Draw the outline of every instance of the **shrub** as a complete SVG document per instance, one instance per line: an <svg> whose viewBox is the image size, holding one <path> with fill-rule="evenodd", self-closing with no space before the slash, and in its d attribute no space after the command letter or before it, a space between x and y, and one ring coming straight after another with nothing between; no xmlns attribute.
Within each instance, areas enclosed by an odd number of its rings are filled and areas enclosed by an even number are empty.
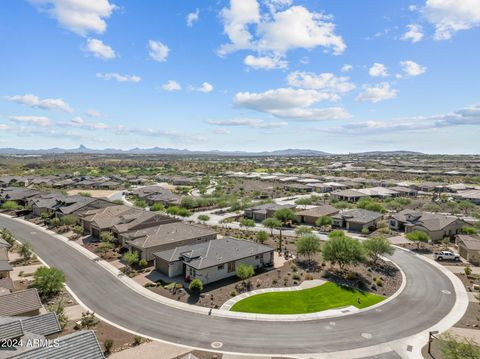
<svg viewBox="0 0 480 359"><path fill-rule="evenodd" d="M41 298L47 299L52 297L56 295L60 292L64 285L65 281L65 276L63 272L56 268L39 267L35 272L32 287L36 287Z"/></svg>
<svg viewBox="0 0 480 359"><path fill-rule="evenodd" d="M87 192L80 192L78 193L80 196L87 197L91 197L91 193Z"/></svg>
<svg viewBox="0 0 480 359"><path fill-rule="evenodd" d="M143 339L139 336L135 335L133 339L133 346L137 346L141 344L142 340Z"/></svg>
<svg viewBox="0 0 480 359"><path fill-rule="evenodd" d="M189 285L189 290L194 293L200 293L203 289L203 284L201 280L199 279L195 279L191 281Z"/></svg>
<svg viewBox="0 0 480 359"><path fill-rule="evenodd" d="M464 269L464 272L466 276L470 276L472 272L472 270L470 266L466 266Z"/></svg>
<svg viewBox="0 0 480 359"><path fill-rule="evenodd" d="M19 208L17 202L11 200L7 200L1 205L1 209L8 210L15 210Z"/></svg>
<svg viewBox="0 0 480 359"><path fill-rule="evenodd" d="M202 214L203 215L199 215L198 218L201 222L206 222L211 218L208 215Z"/></svg>
<svg viewBox="0 0 480 359"><path fill-rule="evenodd" d="M256 238L257 242L262 243L263 243L268 239L268 235L267 232L263 231L258 231L256 234Z"/></svg>
<svg viewBox="0 0 480 359"><path fill-rule="evenodd" d="M165 211L165 208L162 203L155 203L150 207L150 211L154 212L161 211L161 212Z"/></svg>
<svg viewBox="0 0 480 359"><path fill-rule="evenodd" d="M73 232L80 235L83 233L83 227L81 225L77 225L73 228Z"/></svg>
<svg viewBox="0 0 480 359"><path fill-rule="evenodd" d="M148 263L147 260L143 259L142 259L139 261L139 265L143 268L144 268L148 267Z"/></svg>
<svg viewBox="0 0 480 359"><path fill-rule="evenodd" d="M98 320L95 316L93 312L92 312L86 311L88 312L83 312L82 315L80 322L80 326L82 329L85 328L90 329L94 327L98 324Z"/></svg>
<svg viewBox="0 0 480 359"><path fill-rule="evenodd" d="M230 292L230 296L233 297L235 297L237 295L237 291L234 289Z"/></svg>
<svg viewBox="0 0 480 359"><path fill-rule="evenodd" d="M113 340L109 339L106 339L104 342L105 353L110 353L114 343Z"/></svg>
<svg viewBox="0 0 480 359"><path fill-rule="evenodd" d="M65 225L69 226L70 225L74 225L77 221L76 217L73 215L65 215L61 220L62 224Z"/></svg>
<svg viewBox="0 0 480 359"><path fill-rule="evenodd" d="M292 275L292 279L295 280L300 280L301 278L300 274L298 272L294 272Z"/></svg>
<svg viewBox="0 0 480 359"><path fill-rule="evenodd" d="M472 235L477 233L478 232L477 229L471 226L465 226L463 227L462 227L461 231L463 234Z"/></svg>
<svg viewBox="0 0 480 359"><path fill-rule="evenodd" d="M236 271L236 273L237 277L241 279L243 281L245 281L254 275L255 273L253 266L249 265L246 265L242 263L241 263L237 266Z"/></svg>
<svg viewBox="0 0 480 359"><path fill-rule="evenodd" d="M51 218L50 225L53 227L57 227L61 225L61 222L59 218L56 217L52 219Z"/></svg>
<svg viewBox="0 0 480 359"><path fill-rule="evenodd" d="M137 207L142 208L146 208L147 206L147 202L144 200L137 199L134 203L134 206Z"/></svg>

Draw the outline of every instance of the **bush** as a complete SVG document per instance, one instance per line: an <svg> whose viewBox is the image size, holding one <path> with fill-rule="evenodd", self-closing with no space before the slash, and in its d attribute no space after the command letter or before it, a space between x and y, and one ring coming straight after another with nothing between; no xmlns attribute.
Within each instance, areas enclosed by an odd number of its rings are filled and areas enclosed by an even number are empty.
<svg viewBox="0 0 480 359"><path fill-rule="evenodd" d="M78 194L83 197L91 197L91 193L87 192L79 192Z"/></svg>
<svg viewBox="0 0 480 359"><path fill-rule="evenodd" d="M294 272L292 275L292 279L295 280L300 280L301 278L300 274L298 272Z"/></svg>
<svg viewBox="0 0 480 359"><path fill-rule="evenodd" d="M139 261L139 265L143 268L144 268L148 267L148 263L147 260L143 259L142 259Z"/></svg>
<svg viewBox="0 0 480 359"><path fill-rule="evenodd" d="M464 272L466 276L470 276L472 272L472 270L470 266L466 266L464 269Z"/></svg>
<svg viewBox="0 0 480 359"><path fill-rule="evenodd" d="M35 272L32 287L36 288L41 298L47 299L52 297L58 294L62 289L64 285L65 281L65 276L63 272L56 268L39 267Z"/></svg>
<svg viewBox="0 0 480 359"><path fill-rule="evenodd" d="M61 220L62 224L67 226L74 225L77 221L76 217L73 215L65 215Z"/></svg>
<svg viewBox="0 0 480 359"><path fill-rule="evenodd" d="M104 342L105 353L110 353L114 343L114 341L110 339L106 339Z"/></svg>
<svg viewBox="0 0 480 359"><path fill-rule="evenodd" d="M73 228L73 232L80 235L83 233L83 227L81 225L77 225Z"/></svg>
<svg viewBox="0 0 480 359"><path fill-rule="evenodd" d="M1 209L8 210L15 210L19 208L19 204L18 206L17 202L11 200L7 200L1 205Z"/></svg>
<svg viewBox="0 0 480 359"><path fill-rule="evenodd" d="M256 238L257 242L262 243L263 243L268 239L268 235L267 232L263 231L258 231L256 234Z"/></svg>
<svg viewBox="0 0 480 359"><path fill-rule="evenodd" d="M139 336L135 335L133 339L133 346L137 346L141 344L142 342L142 338Z"/></svg>
<svg viewBox="0 0 480 359"><path fill-rule="evenodd" d="M150 207L150 211L155 212L159 211L161 212L165 211L165 208L162 203L155 203Z"/></svg>
<svg viewBox="0 0 480 359"><path fill-rule="evenodd" d="M203 289L203 284L201 280L199 279L195 279L191 281L189 285L189 290L194 293L200 293Z"/></svg>
<svg viewBox="0 0 480 359"><path fill-rule="evenodd" d="M142 208L146 208L147 206L147 202L144 200L137 199L134 203L134 206L137 207Z"/></svg>
<svg viewBox="0 0 480 359"><path fill-rule="evenodd" d="M233 297L235 297L237 295L237 291L234 289L230 292L230 296Z"/></svg>
<svg viewBox="0 0 480 359"><path fill-rule="evenodd" d="M241 263L237 266L236 270L236 274L238 278L239 278L243 281L245 281L253 276L255 273L253 266L249 265L246 265L242 263Z"/></svg>
<svg viewBox="0 0 480 359"><path fill-rule="evenodd" d="M61 225L61 222L59 218L56 217L52 219L51 218L50 225L53 227L57 227Z"/></svg>
<svg viewBox="0 0 480 359"><path fill-rule="evenodd" d="M463 227L462 227L461 231L463 234L472 235L477 233L478 232L477 229L471 226L465 226Z"/></svg>

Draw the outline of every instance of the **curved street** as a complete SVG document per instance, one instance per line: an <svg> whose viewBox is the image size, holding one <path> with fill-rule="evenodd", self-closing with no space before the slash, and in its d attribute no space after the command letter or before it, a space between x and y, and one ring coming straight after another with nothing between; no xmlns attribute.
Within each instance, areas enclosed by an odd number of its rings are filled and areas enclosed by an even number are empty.
<svg viewBox="0 0 480 359"><path fill-rule="evenodd" d="M407 281L404 291L397 297L379 308L351 315L335 318L293 322L244 320L205 315L166 306L145 297L125 285L110 273L78 251L49 234L16 220L0 216L0 226L9 228L20 242L29 241L38 255L47 263L64 271L67 279L67 284L84 304L104 318L125 328L147 336L174 343L211 350L213 342L222 342L221 350L228 352L278 354L327 353L361 348L389 342L417 334L433 326L450 313L455 304L456 297L454 287L449 278L438 269L415 255L398 249L391 258L404 270Z"/></svg>

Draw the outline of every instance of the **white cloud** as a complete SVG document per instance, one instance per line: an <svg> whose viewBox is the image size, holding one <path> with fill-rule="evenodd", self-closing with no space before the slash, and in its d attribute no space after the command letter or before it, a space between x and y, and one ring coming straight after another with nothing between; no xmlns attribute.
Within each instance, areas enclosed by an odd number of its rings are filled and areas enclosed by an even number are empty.
<svg viewBox="0 0 480 359"><path fill-rule="evenodd" d="M40 11L48 13L52 17L56 19L61 26L69 30L82 36L86 36L88 33L92 32L101 34L105 32L107 26L105 19L110 17L116 6L108 0L30 0L28 1L37 7Z"/></svg>
<svg viewBox="0 0 480 359"><path fill-rule="evenodd" d="M134 75L124 75L116 73L97 73L95 77L100 78L106 80L115 80L118 82L132 82L137 83L141 81L141 77Z"/></svg>
<svg viewBox="0 0 480 359"><path fill-rule="evenodd" d="M404 41L410 41L413 43L419 42L423 39L424 35L422 26L417 24L411 24L407 25L407 32L406 32L402 35L400 39Z"/></svg>
<svg viewBox="0 0 480 359"><path fill-rule="evenodd" d="M407 60L408 61L404 61L400 62L400 63L402 70L407 76L412 77L418 76L426 72L427 68L418 64L413 61Z"/></svg>
<svg viewBox="0 0 480 359"><path fill-rule="evenodd" d="M275 11L280 7L273 5L274 10L269 16L261 15L258 0L230 0L230 8L224 8L220 14L224 24L224 32L229 38L230 42L221 46L218 53L223 56L234 51L248 49L261 52L271 52L277 54L283 54L291 49L299 48L312 49L319 46L332 50L334 54L340 54L347 48L341 36L335 35L335 25L332 21L332 17L321 13L311 12L302 6L293 6L281 11ZM281 7L288 6L290 2L280 1L275 3ZM256 32L252 27L256 24Z"/></svg>
<svg viewBox="0 0 480 359"><path fill-rule="evenodd" d="M222 135L226 135L231 133L231 131L226 128L217 128L213 129L213 131L214 134Z"/></svg>
<svg viewBox="0 0 480 359"><path fill-rule="evenodd" d="M370 67L369 71L369 75L373 77L386 77L389 75L387 70L386 66L380 63L375 63Z"/></svg>
<svg viewBox="0 0 480 359"><path fill-rule="evenodd" d="M260 112L269 113L277 117L301 120L322 120L347 118L351 116L341 107L324 108L312 108L311 106L319 102L328 100L333 101L338 99L338 95L325 92L321 92L316 90L311 90L287 88L280 88L266 91L262 93L239 92L234 97L234 102L235 106L255 110Z"/></svg>
<svg viewBox="0 0 480 359"><path fill-rule="evenodd" d="M96 39L88 39L85 48L86 51L92 54L96 57L99 58L106 60L113 59L116 57L115 51L109 46L103 43L103 41Z"/></svg>
<svg viewBox="0 0 480 359"><path fill-rule="evenodd" d="M349 64L346 64L342 66L341 71L342 72L346 73L347 72L351 72L349 71L353 70L353 66Z"/></svg>
<svg viewBox="0 0 480 359"><path fill-rule="evenodd" d="M166 61L169 54L170 50L166 45L159 41L149 40L148 44L149 52L150 57L154 60L160 62L164 62Z"/></svg>
<svg viewBox="0 0 480 359"><path fill-rule="evenodd" d="M50 126L53 124L52 123L49 118L48 118L44 116L10 116L9 119L13 122L20 123L24 123L45 127Z"/></svg>
<svg viewBox="0 0 480 359"><path fill-rule="evenodd" d="M208 124L217 126L238 127L246 127L260 129L271 129L284 127L289 124L286 122L266 122L262 120L257 119L243 118L233 118L235 119L221 120L210 120L206 121Z"/></svg>
<svg viewBox="0 0 480 359"><path fill-rule="evenodd" d="M435 129L462 126L476 126L480 125L480 105L475 105L453 112L431 116L423 116L395 119L387 121L366 121L346 124L336 128L327 129L328 132L333 132L345 134L356 134L360 133L369 134L374 134L390 132L397 132L401 131L405 132L430 130Z"/></svg>
<svg viewBox="0 0 480 359"><path fill-rule="evenodd" d="M293 0L263 0L263 2L268 8L271 13L274 13L284 8L292 5L293 4Z"/></svg>
<svg viewBox="0 0 480 359"><path fill-rule="evenodd" d="M70 120L71 123L75 124L80 125L85 123L85 120L82 118L78 116Z"/></svg>
<svg viewBox="0 0 480 359"><path fill-rule="evenodd" d="M73 110L64 100L57 98L51 98L41 99L37 96L32 94L26 94L24 95L7 96L4 98L10 101L15 102L21 104L31 107L33 107L51 110L58 110L66 112L73 112Z"/></svg>
<svg viewBox="0 0 480 359"><path fill-rule="evenodd" d="M179 91L182 89L180 84L176 81L174 80L170 80L161 86L163 90L171 92L178 91Z"/></svg>
<svg viewBox="0 0 480 359"><path fill-rule="evenodd" d="M212 92L214 88L211 84L207 82L203 82L201 86L199 88L195 89L200 92L207 93Z"/></svg>
<svg viewBox="0 0 480 359"><path fill-rule="evenodd" d="M192 27L194 23L198 21L199 19L199 10L197 7L196 11L188 14L186 19L188 28L189 27Z"/></svg>
<svg viewBox="0 0 480 359"><path fill-rule="evenodd" d="M285 68L289 65L287 61L281 59L281 57L267 56L258 56L258 57L251 55L247 55L244 60L244 64L253 68L254 69L266 69L264 70L281 69Z"/></svg>
<svg viewBox="0 0 480 359"><path fill-rule="evenodd" d="M308 89L322 90L334 93L345 93L354 89L355 85L349 82L349 78L344 76L338 77L331 73L323 73L317 74L309 72L304 72L296 71L289 74L287 78L288 85Z"/></svg>
<svg viewBox="0 0 480 359"><path fill-rule="evenodd" d="M86 111L85 110L85 114L90 117L100 117L101 115L102 114L94 109L90 109Z"/></svg>
<svg viewBox="0 0 480 359"><path fill-rule="evenodd" d="M375 103L386 100L395 98L398 92L398 90L391 88L389 83L384 82L377 85L365 85L362 87L362 91L356 98L356 100L364 102L367 101Z"/></svg>
<svg viewBox="0 0 480 359"><path fill-rule="evenodd" d="M437 40L449 40L457 31L466 30L480 26L480 0L427 0L423 12L428 21L435 26L435 33L434 38Z"/></svg>
<svg viewBox="0 0 480 359"><path fill-rule="evenodd" d="M4 124L0 124L0 130L4 131L5 129L5 131L10 129L10 126Z"/></svg>

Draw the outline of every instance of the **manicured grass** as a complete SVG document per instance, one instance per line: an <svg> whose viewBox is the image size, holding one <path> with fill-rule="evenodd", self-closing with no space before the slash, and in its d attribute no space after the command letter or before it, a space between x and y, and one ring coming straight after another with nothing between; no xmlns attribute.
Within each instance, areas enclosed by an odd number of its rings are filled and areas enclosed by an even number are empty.
<svg viewBox="0 0 480 359"><path fill-rule="evenodd" d="M340 286L331 282L327 282L319 286L303 290L287 292L276 292L259 294L244 299L236 303L230 311L266 314L298 314L318 312L324 310L352 305L360 309L379 303L386 298L372 293L358 291L349 287ZM357 302L359 297L360 303Z"/></svg>

